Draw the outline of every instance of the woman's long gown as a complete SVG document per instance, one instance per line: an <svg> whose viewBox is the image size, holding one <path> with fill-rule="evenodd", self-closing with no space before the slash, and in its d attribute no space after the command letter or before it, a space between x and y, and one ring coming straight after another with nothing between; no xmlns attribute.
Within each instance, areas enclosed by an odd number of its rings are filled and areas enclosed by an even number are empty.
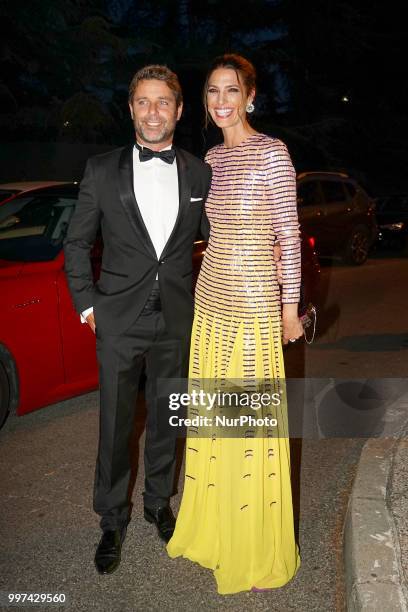
<svg viewBox="0 0 408 612"><path fill-rule="evenodd" d="M232 149L219 144L208 152L206 159L212 167L213 177L206 208L211 228L209 241L197 283L195 298L195 316L193 325L189 377L196 380L261 379L284 379L284 371L281 340L281 303L298 303L300 282L300 242L296 203L296 177L286 146L280 141L262 134L254 134ZM278 411L279 436L254 438L199 437L191 430L187 436L184 492L174 534L167 546L170 557L183 556L213 570L220 595L258 588L281 587L295 575L300 563L294 532L290 474L290 459L286 407L284 402ZM281 244L283 277L281 297L273 254L273 244L278 240Z"/></svg>

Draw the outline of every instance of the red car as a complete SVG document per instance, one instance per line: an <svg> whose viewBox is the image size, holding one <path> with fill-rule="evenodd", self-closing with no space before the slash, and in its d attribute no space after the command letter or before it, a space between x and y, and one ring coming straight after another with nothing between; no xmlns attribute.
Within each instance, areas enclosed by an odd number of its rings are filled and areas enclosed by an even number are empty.
<svg viewBox="0 0 408 612"><path fill-rule="evenodd" d="M0 318L0 422L4 421L9 409L21 415L42 406L94 389L98 383L95 353L95 342L93 334L87 325L82 325L73 307L63 268L64 262L62 242L77 200L78 188L75 184L45 188L19 195L0 206L0 281L1 285ZM100 249L95 248L93 255L96 274L100 259Z"/></svg>
<svg viewBox="0 0 408 612"><path fill-rule="evenodd" d="M0 425L4 422L10 410L20 415L44 406L97 388L98 381L94 335L88 326L82 323L72 304L64 272L63 240L77 200L78 186L74 184L65 184L23 193L0 205L0 284L1 290L0 311ZM319 270L311 239L303 238L303 266L307 301L314 293ZM102 250L102 241L97 239L91 255L95 278L99 275ZM196 278L206 246L205 241L197 241L194 247L193 261Z"/></svg>
<svg viewBox="0 0 408 612"><path fill-rule="evenodd" d="M57 185L64 185L68 182L56 181L17 181L19 182L5 183L0 184L0 203L18 194L25 193L29 191L43 187L47 187Z"/></svg>

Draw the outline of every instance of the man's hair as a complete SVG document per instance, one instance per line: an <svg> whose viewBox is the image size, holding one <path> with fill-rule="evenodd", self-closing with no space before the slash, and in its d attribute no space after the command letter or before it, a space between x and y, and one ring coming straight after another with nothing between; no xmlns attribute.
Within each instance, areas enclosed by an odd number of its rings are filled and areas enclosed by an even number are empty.
<svg viewBox="0 0 408 612"><path fill-rule="evenodd" d="M135 91L138 85L141 80L149 80L156 79L165 82L172 91L175 97L177 108L183 101L182 90L177 75L166 66L164 65L149 65L140 69L132 78L129 88L129 102L132 103Z"/></svg>

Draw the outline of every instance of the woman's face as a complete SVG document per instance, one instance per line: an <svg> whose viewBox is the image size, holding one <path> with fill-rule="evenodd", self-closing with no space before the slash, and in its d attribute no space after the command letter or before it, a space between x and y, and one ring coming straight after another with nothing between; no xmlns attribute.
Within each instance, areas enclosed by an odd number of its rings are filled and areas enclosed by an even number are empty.
<svg viewBox="0 0 408 612"><path fill-rule="evenodd" d="M208 82L207 93L207 106L209 114L216 125L221 128L226 128L234 126L244 122L246 117L246 105L253 100L253 95L247 96L245 89L238 79L237 73L234 69L228 68L217 68L211 74Z"/></svg>

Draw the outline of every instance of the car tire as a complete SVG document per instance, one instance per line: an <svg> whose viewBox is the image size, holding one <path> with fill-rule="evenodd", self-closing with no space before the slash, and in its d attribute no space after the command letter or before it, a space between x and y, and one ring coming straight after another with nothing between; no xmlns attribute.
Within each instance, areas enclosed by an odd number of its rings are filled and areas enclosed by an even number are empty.
<svg viewBox="0 0 408 612"><path fill-rule="evenodd" d="M6 421L10 411L10 386L8 377L5 369L0 362L0 430Z"/></svg>
<svg viewBox="0 0 408 612"><path fill-rule="evenodd" d="M344 258L347 263L353 265L362 265L367 260L370 247L370 237L369 230L364 225L354 227L347 243Z"/></svg>

